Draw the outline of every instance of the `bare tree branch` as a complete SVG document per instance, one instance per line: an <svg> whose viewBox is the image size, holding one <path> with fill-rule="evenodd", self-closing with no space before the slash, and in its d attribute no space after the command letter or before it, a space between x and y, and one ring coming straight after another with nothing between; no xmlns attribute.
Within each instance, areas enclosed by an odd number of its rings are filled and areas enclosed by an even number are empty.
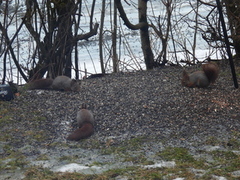
<svg viewBox="0 0 240 180"><path fill-rule="evenodd" d="M22 70L18 61L16 57L13 49L11 45L14 39L20 30L23 24L23 22L20 26L14 36L12 40L10 41L9 37L8 36L7 31L2 25L0 21L0 30L2 31L3 35L5 38L6 42L8 46L7 48L8 50L9 49L12 56L12 58L18 70L25 81L27 81L28 78L26 76ZM7 53L7 49L6 51L5 53Z"/></svg>
<svg viewBox="0 0 240 180"><path fill-rule="evenodd" d="M93 30L92 28L91 31L85 34L77 35L75 39L74 40L74 41L85 40L89 40L87 39L97 34L97 32L99 25L98 23L95 23Z"/></svg>
<svg viewBox="0 0 240 180"><path fill-rule="evenodd" d="M121 17L125 24L129 29L136 30L143 28L147 26L149 25L145 22L139 22L139 23L135 25L131 23L128 19L126 14L124 10L120 0L115 0L116 5Z"/></svg>

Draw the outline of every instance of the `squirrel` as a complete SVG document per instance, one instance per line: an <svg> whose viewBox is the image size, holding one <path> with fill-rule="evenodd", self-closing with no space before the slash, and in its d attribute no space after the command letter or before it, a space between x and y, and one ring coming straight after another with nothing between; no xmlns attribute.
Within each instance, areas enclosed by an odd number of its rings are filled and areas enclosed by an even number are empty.
<svg viewBox="0 0 240 180"><path fill-rule="evenodd" d="M53 82L53 79L51 78L46 78L44 79L39 79L31 81L28 83L27 84L27 88L28 90L41 89L51 89L51 86Z"/></svg>
<svg viewBox="0 0 240 180"><path fill-rule="evenodd" d="M72 79L66 76L58 76L53 80L52 87L53 89L57 90L72 91L80 91L80 86L77 81L77 80Z"/></svg>
<svg viewBox="0 0 240 180"><path fill-rule="evenodd" d="M54 79L48 78L43 79L39 79L35 80L32 81L27 84L27 88L28 90L41 89L51 89L56 90L73 91L80 91L80 86L77 81L70 78L66 76L58 76Z"/></svg>
<svg viewBox="0 0 240 180"><path fill-rule="evenodd" d="M77 123L79 128L77 129L73 132L67 137L67 140L71 140L78 141L82 139L84 139L90 137L94 132L94 118L92 112L89 110L87 108L85 104L83 104L81 109L77 112Z"/></svg>
<svg viewBox="0 0 240 180"><path fill-rule="evenodd" d="M214 83L218 77L219 73L219 69L217 65L214 63L210 62L206 64L203 64L202 67L202 71L198 71L194 72L189 75L184 69L183 74L181 82L183 86L189 87L193 87L204 88L209 86L209 85Z"/></svg>

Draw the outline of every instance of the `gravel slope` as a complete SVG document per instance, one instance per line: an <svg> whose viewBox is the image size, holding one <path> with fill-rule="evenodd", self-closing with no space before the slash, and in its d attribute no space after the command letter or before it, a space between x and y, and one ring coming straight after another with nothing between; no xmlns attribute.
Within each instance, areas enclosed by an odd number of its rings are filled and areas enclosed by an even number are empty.
<svg viewBox="0 0 240 180"><path fill-rule="evenodd" d="M96 120L95 127L96 132L93 138L98 138L100 141L109 136L113 136L120 140L140 135L157 136L160 138L176 138L183 139L203 138L207 136L216 136L220 138L227 137L229 133L234 130L239 130L240 108L240 93L239 89L235 89L230 78L226 76L227 72L223 72L224 77L220 76L216 83L208 88L204 89L182 87L180 81L182 68L167 68L158 69L151 71L144 71L132 73L119 73L105 76L101 78L88 79L82 80L82 88L79 93L71 92L46 91L40 90L27 91L12 101L10 107L15 108L23 114L17 114L12 118L18 122L16 125L19 128L28 128L29 122L23 119L34 119L33 114L37 113L39 117L43 117L42 122L37 124L36 128L47 130L49 140L57 139L64 141L67 134L76 128L76 113L82 103L86 103L93 112Z"/></svg>

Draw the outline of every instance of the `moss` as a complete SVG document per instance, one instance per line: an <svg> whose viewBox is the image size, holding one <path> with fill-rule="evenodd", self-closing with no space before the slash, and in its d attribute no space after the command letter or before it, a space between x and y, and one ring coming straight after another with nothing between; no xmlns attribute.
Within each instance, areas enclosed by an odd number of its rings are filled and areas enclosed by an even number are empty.
<svg viewBox="0 0 240 180"><path fill-rule="evenodd" d="M169 147L167 148L158 154L159 156L165 160L170 161L170 160L174 160L182 162L190 162L194 161L194 160L193 156L189 154L187 149L183 148L179 148L177 147L173 148Z"/></svg>
<svg viewBox="0 0 240 180"><path fill-rule="evenodd" d="M221 140L220 142L216 137L211 136L209 137L208 138L205 142L206 145L212 145L213 146L221 144Z"/></svg>
<svg viewBox="0 0 240 180"><path fill-rule="evenodd" d="M25 160L21 158L17 158L15 159L14 159L6 164L3 168L3 169L8 170L14 170L20 168L25 168L23 167L29 163Z"/></svg>
<svg viewBox="0 0 240 180"><path fill-rule="evenodd" d="M42 159L42 161L49 160L49 158L46 154L42 154L37 158L36 159L37 161L41 161Z"/></svg>
<svg viewBox="0 0 240 180"><path fill-rule="evenodd" d="M173 179L179 177L179 175L175 175L179 172L171 169L171 170L167 168L148 169L144 169L136 166L131 166L133 167L129 167L118 169L112 169L107 171L100 174L89 175L78 173L56 173L52 172L47 169L39 167L35 167L29 168L25 174L25 176L24 180L41 179L49 180L56 179L63 179L82 180L104 180L115 179L118 177L125 177L130 179L143 180L156 180L165 178L169 179ZM193 175L191 174L186 171L184 172L180 172L180 174L184 174L191 178L185 178L188 179L192 179Z"/></svg>
<svg viewBox="0 0 240 180"><path fill-rule="evenodd" d="M136 164L148 165L153 164L155 163L153 161L149 161L144 155L141 154L136 156L132 156L128 155L130 156L126 155L126 158L125 156L124 161L128 162L132 162Z"/></svg>
<svg viewBox="0 0 240 180"><path fill-rule="evenodd" d="M57 179L60 180L68 179L75 180L84 180L101 179L108 179L106 178L102 178L105 176L103 175L87 175L74 172L75 173L61 173L53 172L46 168L38 167L31 167L30 169L29 167L25 173L25 177L24 180L40 179L49 180Z"/></svg>
<svg viewBox="0 0 240 180"><path fill-rule="evenodd" d="M84 139L80 141L82 143L75 144L75 146L80 148L87 149L97 149L101 148L101 142L100 144L99 140L93 139L89 138L91 139Z"/></svg>
<svg viewBox="0 0 240 180"><path fill-rule="evenodd" d="M114 178L121 175L125 175L127 172L135 170L132 168L134 167L127 167L123 169L113 169L109 170L104 173L103 174L108 177L113 178Z"/></svg>
<svg viewBox="0 0 240 180"><path fill-rule="evenodd" d="M1 106L0 112L1 114L1 118L2 116L2 115L6 114L10 111L8 109L4 108Z"/></svg>
<svg viewBox="0 0 240 180"><path fill-rule="evenodd" d="M227 146L232 148L233 149L239 150L240 148L240 132L238 131L232 131L232 136L228 141L226 144Z"/></svg>
<svg viewBox="0 0 240 180"><path fill-rule="evenodd" d="M106 164L107 163L94 162L89 165L90 166L101 166Z"/></svg>
<svg viewBox="0 0 240 180"><path fill-rule="evenodd" d="M9 140L13 139L13 135L9 133L6 133L6 130L5 132L1 131L1 133L2 133L0 137L0 141L5 142L9 141Z"/></svg>
<svg viewBox="0 0 240 180"><path fill-rule="evenodd" d="M220 165L221 165L221 170L226 171L224 172L229 172L239 170L240 166L240 155L238 155L231 151L215 151L211 152L211 153L216 161L217 164Z"/></svg>
<svg viewBox="0 0 240 180"><path fill-rule="evenodd" d="M33 141L34 140L41 142L46 140L47 138L46 132L42 130L37 130L39 131L33 130L29 130L27 131L22 135L26 136Z"/></svg>
<svg viewBox="0 0 240 180"><path fill-rule="evenodd" d="M124 150L125 152L126 148L117 147L113 146L115 147L102 148L101 150L101 154L104 155L119 154L121 154Z"/></svg>
<svg viewBox="0 0 240 180"><path fill-rule="evenodd" d="M33 134L33 139L37 140L38 141L45 141L47 138L46 132L42 130L35 132L34 136Z"/></svg>
<svg viewBox="0 0 240 180"><path fill-rule="evenodd" d="M12 123L11 122L11 119L12 117L8 115L4 116L0 116L0 126L2 126L2 127L7 125L8 124Z"/></svg>
<svg viewBox="0 0 240 180"><path fill-rule="evenodd" d="M126 154L126 152L131 151L136 151L141 150L144 145L145 141L146 142L150 140L145 137L141 136L142 137L131 138L133 139L127 140L116 146L109 146L102 148L102 154L106 155L113 154Z"/></svg>
<svg viewBox="0 0 240 180"><path fill-rule="evenodd" d="M240 138L238 139L233 138L229 140L226 144L228 146L232 148L233 149L239 150L240 148Z"/></svg>
<svg viewBox="0 0 240 180"><path fill-rule="evenodd" d="M33 167L35 168L30 168L25 172L25 176L24 180L39 179L50 179L54 177L54 175L55 177L54 172L53 172L48 169L39 167Z"/></svg>
<svg viewBox="0 0 240 180"><path fill-rule="evenodd" d="M76 158L78 158L77 155L72 155L74 156L62 156L58 159L61 161L75 162Z"/></svg>
<svg viewBox="0 0 240 180"><path fill-rule="evenodd" d="M10 151L8 151L9 155L3 159L2 158L1 166L1 170L13 170L21 168L24 168L29 162L26 161L26 157L22 154L18 152L11 151L11 154Z"/></svg>
<svg viewBox="0 0 240 180"><path fill-rule="evenodd" d="M14 146L8 145L10 144L6 144L3 146L4 154L5 154L9 156L10 155L16 153Z"/></svg>
<svg viewBox="0 0 240 180"><path fill-rule="evenodd" d="M8 107L8 103L6 102L0 101L0 126L2 127L7 125L11 122L12 116L8 113L10 113L10 109Z"/></svg>
<svg viewBox="0 0 240 180"><path fill-rule="evenodd" d="M71 146L67 146L67 144L66 143L56 142L51 142L53 143L49 143L48 146L50 148L62 147L66 147L73 148Z"/></svg>

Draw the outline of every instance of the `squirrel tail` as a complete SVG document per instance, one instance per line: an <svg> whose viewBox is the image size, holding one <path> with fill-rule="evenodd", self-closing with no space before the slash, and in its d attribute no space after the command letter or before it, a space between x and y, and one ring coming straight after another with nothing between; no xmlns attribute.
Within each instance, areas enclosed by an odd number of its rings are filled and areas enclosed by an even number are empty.
<svg viewBox="0 0 240 180"><path fill-rule="evenodd" d="M182 75L181 84L184 86L189 87L193 87L194 85L194 83L190 82L190 78L188 73L184 70Z"/></svg>
<svg viewBox="0 0 240 180"><path fill-rule="evenodd" d="M214 63L210 63L212 62L205 64L202 65L202 71L197 71L190 74L188 74L184 69L181 81L182 85L188 87L198 87L202 88L206 87L215 82L218 77L219 73L219 69L218 66Z"/></svg>
<svg viewBox="0 0 240 180"><path fill-rule="evenodd" d="M41 89L51 89L51 86L53 82L53 79L49 78L45 78L47 79L39 79L31 81L29 83L28 82L26 86L28 90Z"/></svg>
<svg viewBox="0 0 240 180"><path fill-rule="evenodd" d="M84 123L81 127L77 129L73 132L67 137L67 140L78 141L82 139L88 138L89 137L94 133L94 129L93 124L89 123Z"/></svg>
<svg viewBox="0 0 240 180"><path fill-rule="evenodd" d="M210 83L214 83L218 77L219 73L219 68L217 64L210 62L211 63L204 64L202 65L202 69L208 78L208 79Z"/></svg>

